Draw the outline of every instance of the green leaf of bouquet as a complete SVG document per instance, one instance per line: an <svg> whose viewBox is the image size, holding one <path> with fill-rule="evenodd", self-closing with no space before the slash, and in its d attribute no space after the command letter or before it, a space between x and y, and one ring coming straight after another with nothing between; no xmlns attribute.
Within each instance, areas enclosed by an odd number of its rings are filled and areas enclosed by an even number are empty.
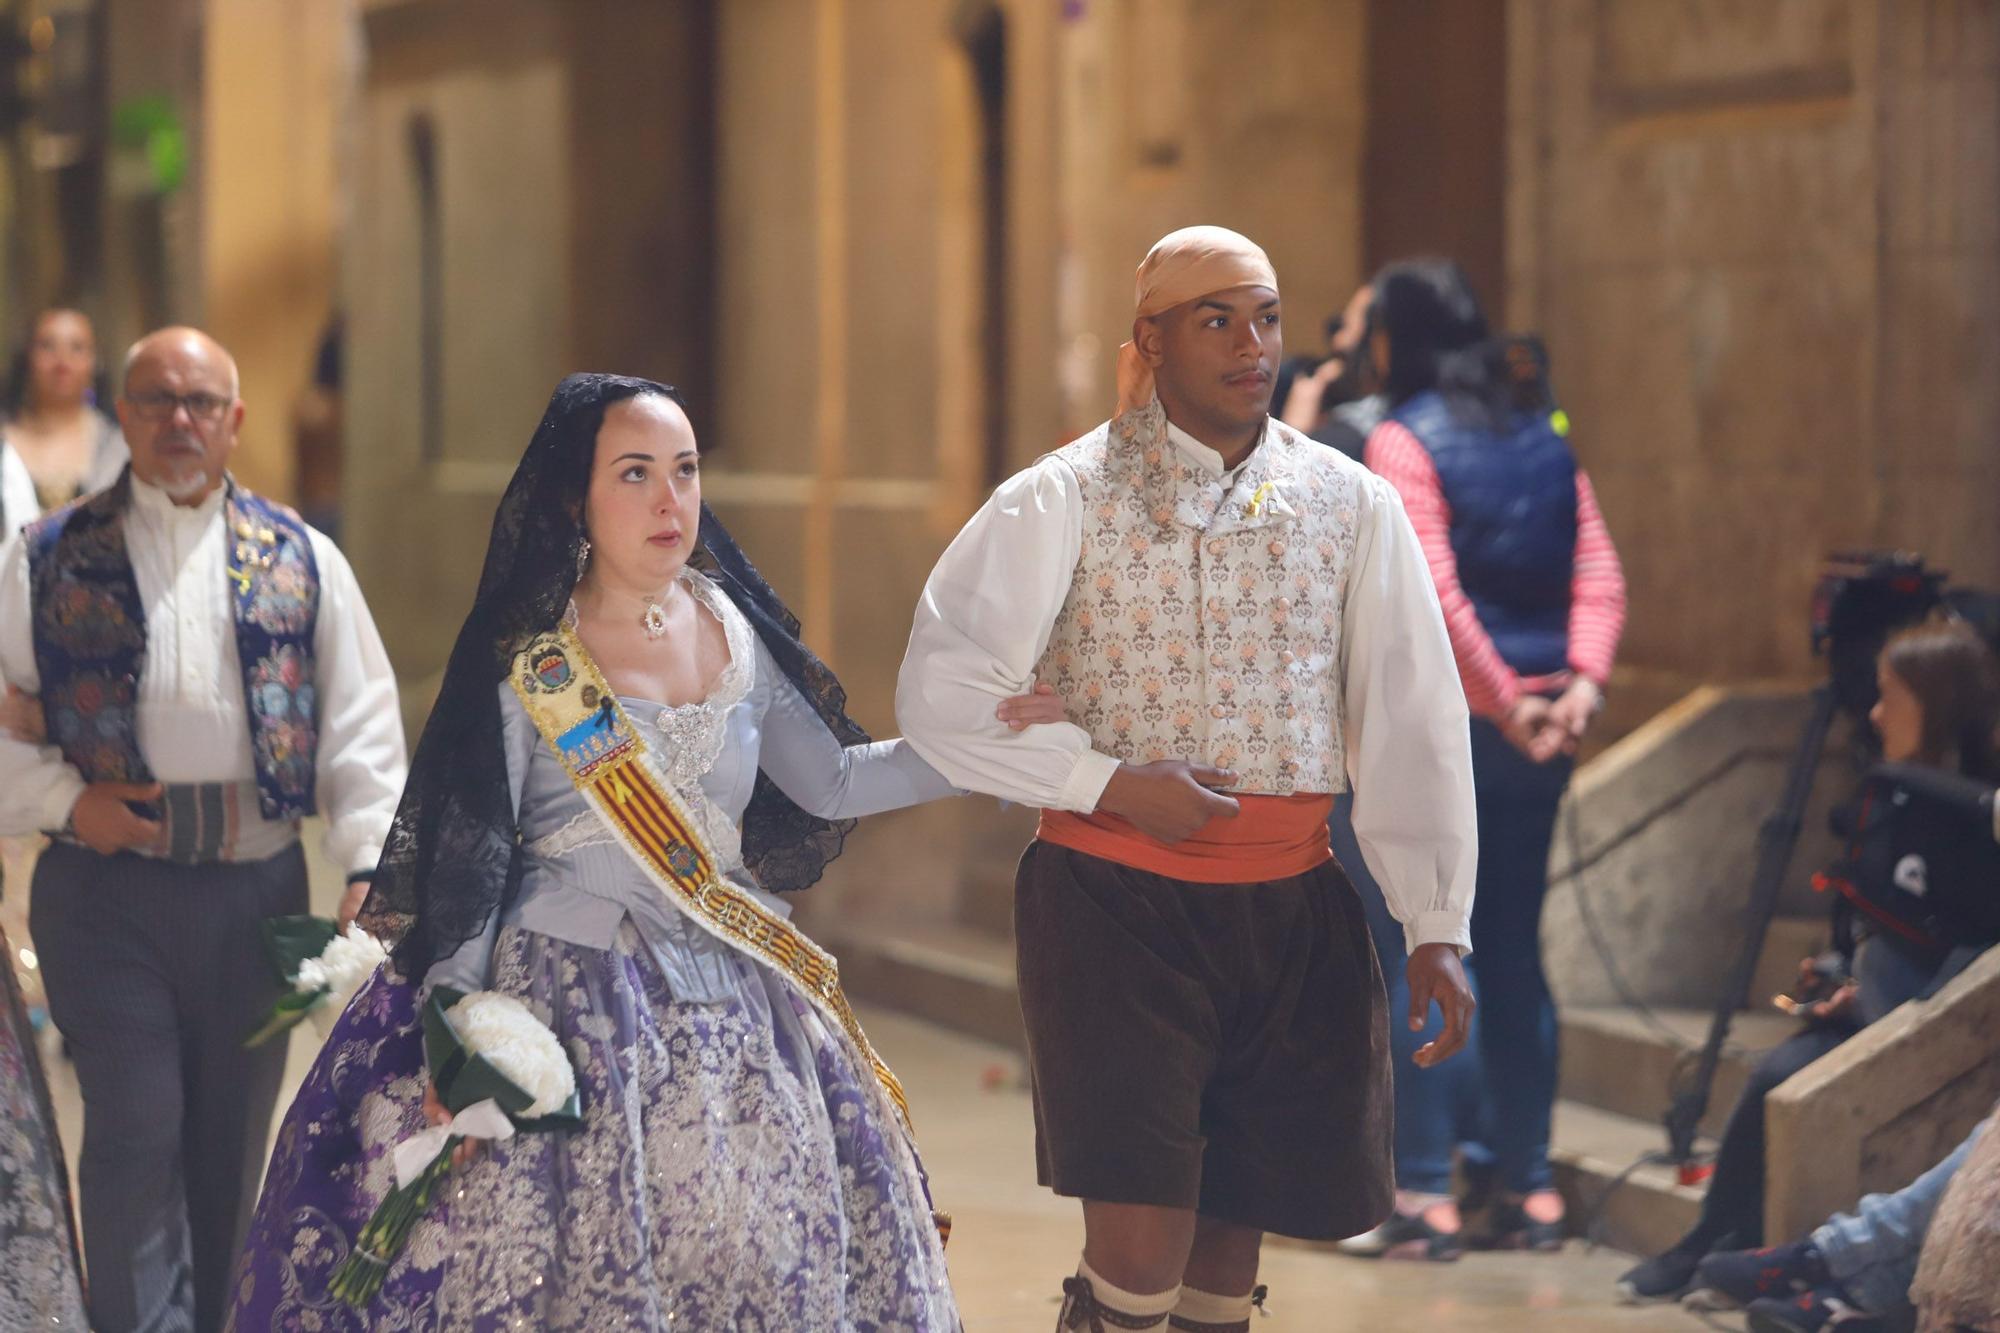
<svg viewBox="0 0 2000 1333"><path fill-rule="evenodd" d="M294 983L302 961L319 957L338 932L334 920L308 915L290 915L265 918L259 923L265 950L280 983L288 988Z"/></svg>
<svg viewBox="0 0 2000 1333"><path fill-rule="evenodd" d="M287 991L275 1002L263 1025L245 1039L244 1048L252 1048L298 1025L319 1004L329 995L328 988L323 987L311 992Z"/></svg>

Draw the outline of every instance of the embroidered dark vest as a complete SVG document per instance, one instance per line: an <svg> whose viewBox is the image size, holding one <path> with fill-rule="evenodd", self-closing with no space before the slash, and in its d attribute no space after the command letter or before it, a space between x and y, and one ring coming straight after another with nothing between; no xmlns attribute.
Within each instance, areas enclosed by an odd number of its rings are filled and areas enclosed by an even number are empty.
<svg viewBox="0 0 2000 1333"><path fill-rule="evenodd" d="M32 606L32 638L49 738L88 781L147 782L154 780L138 745L137 692L148 646L144 610L126 545L124 521L132 493L129 469L107 489L46 516L26 529ZM314 635L319 599L317 568L306 526L292 510L229 483L224 508L231 604L262 814L273 820L314 814L317 735Z"/></svg>
<svg viewBox="0 0 2000 1333"><path fill-rule="evenodd" d="M1462 586L1501 656L1515 672L1530 676L1560 672L1568 667L1568 623L1577 525L1575 456L1542 414L1522 414L1497 431L1463 421L1437 392L1425 392L1407 401L1392 415L1423 444L1433 461L1451 514L1450 537Z"/></svg>

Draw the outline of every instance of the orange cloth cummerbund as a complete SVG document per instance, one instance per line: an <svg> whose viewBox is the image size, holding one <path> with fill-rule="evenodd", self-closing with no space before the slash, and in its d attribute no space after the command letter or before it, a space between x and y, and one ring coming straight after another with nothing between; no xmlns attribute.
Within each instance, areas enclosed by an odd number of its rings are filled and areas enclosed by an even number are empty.
<svg viewBox="0 0 2000 1333"><path fill-rule="evenodd" d="M1120 817L1104 813L1079 814L1044 809L1038 831L1040 840L1147 872L1196 883L1253 883L1287 878L1310 871L1331 858L1327 825L1334 798L1326 794L1301 793L1289 796L1241 795L1237 817L1213 819L1189 839L1170 845L1144 834Z"/></svg>

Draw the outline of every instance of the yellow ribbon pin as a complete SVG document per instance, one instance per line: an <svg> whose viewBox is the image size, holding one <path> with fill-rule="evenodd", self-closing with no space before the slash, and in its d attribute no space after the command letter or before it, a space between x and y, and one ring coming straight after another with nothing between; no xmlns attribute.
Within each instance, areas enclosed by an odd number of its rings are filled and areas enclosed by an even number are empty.
<svg viewBox="0 0 2000 1333"><path fill-rule="evenodd" d="M1266 500L1276 492L1276 488L1273 482L1267 480L1257 488L1247 506L1247 515L1253 518L1259 516Z"/></svg>

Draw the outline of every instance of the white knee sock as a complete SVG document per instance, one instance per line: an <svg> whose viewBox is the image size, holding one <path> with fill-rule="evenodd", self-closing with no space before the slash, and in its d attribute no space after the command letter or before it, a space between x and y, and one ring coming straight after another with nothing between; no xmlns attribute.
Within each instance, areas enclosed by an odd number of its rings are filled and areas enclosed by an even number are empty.
<svg viewBox="0 0 2000 1333"><path fill-rule="evenodd" d="M1173 1310L1171 1327L1178 1329L1230 1329L1247 1327L1253 1312L1253 1293L1247 1292L1239 1296L1225 1296L1203 1291L1190 1286L1180 1288L1179 1299Z"/></svg>
<svg viewBox="0 0 2000 1333"><path fill-rule="evenodd" d="M1080 1261L1077 1276L1088 1283L1095 1302L1113 1312L1141 1320L1158 1321L1127 1326L1136 1328L1164 1327L1167 1316L1174 1311L1182 1293L1178 1287L1159 1293L1143 1294L1128 1291L1110 1282L1099 1274L1085 1261Z"/></svg>

